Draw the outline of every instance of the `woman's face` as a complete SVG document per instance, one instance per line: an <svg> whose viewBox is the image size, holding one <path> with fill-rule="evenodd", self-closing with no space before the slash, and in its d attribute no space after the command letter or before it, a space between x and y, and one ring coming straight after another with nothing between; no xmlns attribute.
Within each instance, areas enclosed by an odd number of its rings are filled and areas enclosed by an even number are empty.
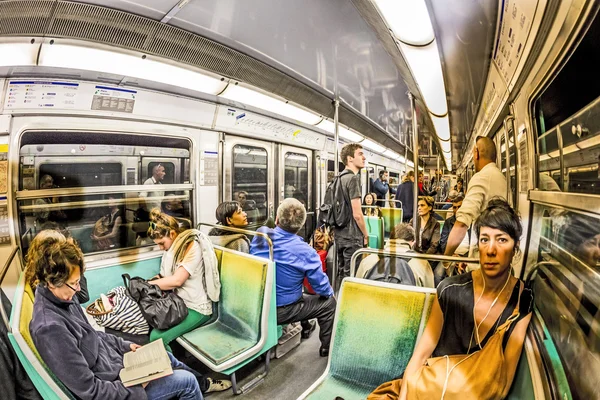
<svg viewBox="0 0 600 400"><path fill-rule="evenodd" d="M81 274L80 271L80 267L75 266L71 268L73 271L67 280L66 283L61 286L57 287L51 284L48 284L48 287L55 297L65 301L70 301L77 292L81 290L80 283Z"/></svg>
<svg viewBox="0 0 600 400"><path fill-rule="evenodd" d="M457 189L459 192L462 191L463 184L462 182L458 182L457 185Z"/></svg>
<svg viewBox="0 0 600 400"><path fill-rule="evenodd" d="M168 234L161 238L155 239L154 240L155 244L157 244L161 250L165 250L166 251L170 249L173 243L177 236L177 234L175 231L171 230Z"/></svg>
<svg viewBox="0 0 600 400"><path fill-rule="evenodd" d="M431 211L432 207L431 207L423 200L419 200L418 203L418 212L419 216L423 216L428 215Z"/></svg>
<svg viewBox="0 0 600 400"><path fill-rule="evenodd" d="M241 207L238 207L238 208L230 218L227 218L228 224L230 226L244 226L248 225L247 214L243 211Z"/></svg>
<svg viewBox="0 0 600 400"><path fill-rule="evenodd" d="M373 204L373 199L372 195L367 195L365 198L365 205L369 205L369 206Z"/></svg>
<svg viewBox="0 0 600 400"><path fill-rule="evenodd" d="M491 277L498 276L504 274L507 269L509 269L514 255L515 249L517 245L507 232L489 227L482 227L480 231L478 244L480 257L480 264L482 272Z"/></svg>

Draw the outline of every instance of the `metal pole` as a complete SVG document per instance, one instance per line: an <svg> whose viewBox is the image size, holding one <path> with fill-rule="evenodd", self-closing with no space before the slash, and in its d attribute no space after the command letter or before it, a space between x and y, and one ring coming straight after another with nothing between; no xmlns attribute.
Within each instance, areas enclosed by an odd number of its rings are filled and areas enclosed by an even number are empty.
<svg viewBox="0 0 600 400"><path fill-rule="evenodd" d="M512 196L510 174L510 153L509 146L510 142L509 133L509 127L508 122L515 119L511 114L504 119L503 124L504 131L505 135L505 163L506 171L507 191L507 195L506 200L514 207Z"/></svg>
<svg viewBox="0 0 600 400"><path fill-rule="evenodd" d="M337 95L333 102L334 106L334 133L335 137L334 142L335 149L334 172L334 176L337 176L339 173L339 115L339 100ZM334 271L331 275L332 279L331 285L334 290L336 290L337 278L339 271L337 248L337 243L336 245L333 258Z"/></svg>
<svg viewBox="0 0 600 400"><path fill-rule="evenodd" d="M408 146L409 145L405 144L405 153L404 160L405 158L404 169L404 174L405 176L408 171L408 161L407 156ZM408 143L408 140L407 141Z"/></svg>
<svg viewBox="0 0 600 400"><path fill-rule="evenodd" d="M418 167L419 163L418 154L418 132L417 115L414 96L409 92L408 95L411 105L412 117L413 151L413 160L415 171L414 170L415 177L413 189L414 196L413 197L413 227L415 231L415 236L419 235L419 226L420 218L418 218L418 196L419 192L418 181Z"/></svg>
<svg viewBox="0 0 600 400"><path fill-rule="evenodd" d="M437 159L436 178L436 183L440 190L438 190L436 195L438 199L441 199L442 195L441 190L441 173L439 172L440 166L440 155L438 152Z"/></svg>

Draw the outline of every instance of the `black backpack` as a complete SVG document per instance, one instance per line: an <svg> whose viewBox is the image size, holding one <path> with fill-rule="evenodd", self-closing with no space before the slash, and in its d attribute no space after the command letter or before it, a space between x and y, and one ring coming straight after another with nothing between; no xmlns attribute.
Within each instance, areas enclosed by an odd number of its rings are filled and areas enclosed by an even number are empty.
<svg viewBox="0 0 600 400"><path fill-rule="evenodd" d="M326 190L324 202L319 209L319 221L320 225L324 224L331 227L340 229L345 227L349 224L353 217L352 206L348 194L344 189L341 181L341 177L352 172L348 170L344 170L342 173L335 177Z"/></svg>
<svg viewBox="0 0 600 400"><path fill-rule="evenodd" d="M364 278L367 279L384 282L400 284L416 286L416 280L411 268L405 260L398 258L385 257L385 258L379 260L375 266L373 267L365 274Z"/></svg>

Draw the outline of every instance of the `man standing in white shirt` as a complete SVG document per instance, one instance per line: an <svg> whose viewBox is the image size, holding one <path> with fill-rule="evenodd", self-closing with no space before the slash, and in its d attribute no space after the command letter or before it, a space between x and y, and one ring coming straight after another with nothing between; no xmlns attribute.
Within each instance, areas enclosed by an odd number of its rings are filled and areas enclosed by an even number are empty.
<svg viewBox="0 0 600 400"><path fill-rule="evenodd" d="M496 156L496 147L493 141L489 137L478 136L473 150L473 161L476 173L469 182L469 186L462 205L456 213L456 221L449 235L444 255L454 255L456 250L465 237L469 228L487 206L490 199L496 197L506 198L507 190L507 183L504 175L495 164ZM473 238L471 242L476 242L478 238Z"/></svg>
<svg viewBox="0 0 600 400"><path fill-rule="evenodd" d="M152 208L160 208L161 202L165 192L160 190L156 190L148 192L141 192L138 197L147 197L154 198L154 200L146 200L145 207L149 213ZM146 185L162 185L162 181L166 175L165 168L160 163L155 165L152 169L152 176L145 180L143 184Z"/></svg>

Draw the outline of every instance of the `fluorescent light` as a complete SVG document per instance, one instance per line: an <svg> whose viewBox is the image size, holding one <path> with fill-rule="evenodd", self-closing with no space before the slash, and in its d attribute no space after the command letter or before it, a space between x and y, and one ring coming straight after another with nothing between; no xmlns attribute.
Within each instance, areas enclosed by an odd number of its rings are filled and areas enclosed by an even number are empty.
<svg viewBox="0 0 600 400"><path fill-rule="evenodd" d="M290 104L285 101L263 93L245 86L230 84L227 88L224 93L220 94L219 96L235 101L253 106L259 108L311 125L317 124L321 120L320 116Z"/></svg>
<svg viewBox="0 0 600 400"><path fill-rule="evenodd" d="M384 155L393 159L396 160L400 158L400 155L388 149L383 152L383 156Z"/></svg>
<svg viewBox="0 0 600 400"><path fill-rule="evenodd" d="M429 111L437 115L442 116L446 115L448 110L447 105L445 87L441 63L436 41L435 40L430 44L423 47L413 47L400 42L399 46L407 62L423 96L423 99Z"/></svg>
<svg viewBox="0 0 600 400"><path fill-rule="evenodd" d="M347 128L343 125L339 123L339 136L346 139L351 142L357 143L361 143L363 141L364 137L359 134L352 131ZM334 127L334 123L326 119L324 119L315 126L326 131L332 134L336 133L335 132Z"/></svg>
<svg viewBox="0 0 600 400"><path fill-rule="evenodd" d="M39 45L27 43L0 43L0 54L2 55L0 58L0 67L7 66L27 66L36 65L37 54L39 49Z"/></svg>
<svg viewBox="0 0 600 400"><path fill-rule="evenodd" d="M386 149L382 146L368 139L364 139L361 143L361 145L362 145L368 149L381 153L383 153Z"/></svg>
<svg viewBox="0 0 600 400"><path fill-rule="evenodd" d="M440 118L430 114L431 119L433 123L436 133L440 141L444 141L449 142L450 140L450 134L449 121L447 116Z"/></svg>
<svg viewBox="0 0 600 400"><path fill-rule="evenodd" d="M42 44L38 65L45 66L89 70L143 79L167 84L212 94L218 94L225 88L226 82L190 69L183 68L147 58L143 59L139 56L124 53L81 46L55 43L55 44Z"/></svg>
<svg viewBox="0 0 600 400"><path fill-rule="evenodd" d="M451 153L451 142L449 141L440 141L440 143L441 149L443 153Z"/></svg>
<svg viewBox="0 0 600 400"><path fill-rule="evenodd" d="M373 0L385 21L398 40L414 45L425 45L431 42L434 38L434 32L426 5L424 0Z"/></svg>

